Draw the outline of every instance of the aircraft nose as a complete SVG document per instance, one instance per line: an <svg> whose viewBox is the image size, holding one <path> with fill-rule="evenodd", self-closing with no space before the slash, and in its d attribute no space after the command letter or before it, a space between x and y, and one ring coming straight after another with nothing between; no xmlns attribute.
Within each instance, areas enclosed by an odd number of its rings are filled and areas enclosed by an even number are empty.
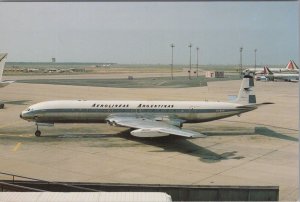
<svg viewBox="0 0 300 202"><path fill-rule="evenodd" d="M20 114L20 118L26 120L28 118L28 114L24 111L23 110Z"/></svg>
<svg viewBox="0 0 300 202"><path fill-rule="evenodd" d="M23 111L20 113L20 118L25 120L30 121L35 118L35 113L34 115L33 111L30 111L30 112L27 110Z"/></svg>

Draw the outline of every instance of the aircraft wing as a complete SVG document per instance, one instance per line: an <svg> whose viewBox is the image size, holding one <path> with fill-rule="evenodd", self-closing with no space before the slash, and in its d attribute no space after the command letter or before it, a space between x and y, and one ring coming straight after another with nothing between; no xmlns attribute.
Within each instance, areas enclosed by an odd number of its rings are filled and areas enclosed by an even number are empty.
<svg viewBox="0 0 300 202"><path fill-rule="evenodd" d="M140 137L157 137L161 136L174 135L186 137L206 137L206 135L197 132L179 128L179 127L170 124L162 121L158 121L147 118L130 117L122 116L111 116L106 119L106 120L113 125L115 125L120 126L137 129L131 132L132 135Z"/></svg>

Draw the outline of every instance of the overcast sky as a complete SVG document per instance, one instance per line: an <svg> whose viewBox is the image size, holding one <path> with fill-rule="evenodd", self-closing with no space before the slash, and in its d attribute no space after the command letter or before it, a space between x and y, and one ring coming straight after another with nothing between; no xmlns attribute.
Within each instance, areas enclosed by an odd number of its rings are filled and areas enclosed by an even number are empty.
<svg viewBox="0 0 300 202"><path fill-rule="evenodd" d="M167 3L163 2L137 3L132 2L116 3L93 2L82 3L8 3L0 2L0 52L9 52L8 61L42 62L49 62L55 56L58 62L114 62L126 64L171 64L171 52L170 43L174 43L174 64L189 64L189 51L188 44L192 42L192 61L196 64L196 46L199 46L199 64L239 64L239 48L243 45L243 64L254 64L254 49L257 48L257 63L261 65L270 64L286 64L289 59L293 59L298 63L299 10L298 1L292 2L177 2Z"/></svg>

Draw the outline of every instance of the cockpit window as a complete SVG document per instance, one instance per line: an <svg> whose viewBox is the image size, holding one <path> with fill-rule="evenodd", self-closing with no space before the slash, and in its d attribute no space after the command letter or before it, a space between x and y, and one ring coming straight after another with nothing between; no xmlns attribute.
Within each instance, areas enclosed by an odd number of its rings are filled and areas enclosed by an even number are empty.
<svg viewBox="0 0 300 202"><path fill-rule="evenodd" d="M31 111L33 109L29 108L28 107L27 111Z"/></svg>

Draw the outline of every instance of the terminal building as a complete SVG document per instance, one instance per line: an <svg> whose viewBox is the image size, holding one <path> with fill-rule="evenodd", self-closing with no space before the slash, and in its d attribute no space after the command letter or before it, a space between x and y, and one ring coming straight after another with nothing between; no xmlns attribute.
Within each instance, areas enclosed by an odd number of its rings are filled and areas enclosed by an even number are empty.
<svg viewBox="0 0 300 202"><path fill-rule="evenodd" d="M206 71L205 77L208 78L224 78L224 71Z"/></svg>

